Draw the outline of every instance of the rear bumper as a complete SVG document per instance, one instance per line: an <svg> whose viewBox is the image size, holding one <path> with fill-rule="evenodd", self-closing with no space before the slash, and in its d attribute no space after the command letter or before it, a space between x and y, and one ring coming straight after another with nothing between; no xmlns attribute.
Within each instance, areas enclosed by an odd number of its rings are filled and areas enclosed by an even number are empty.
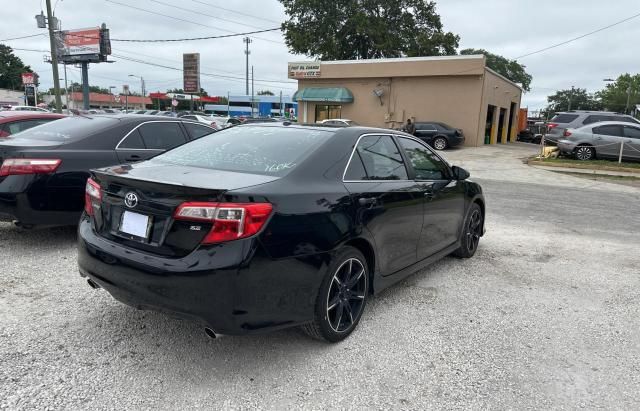
<svg viewBox="0 0 640 411"><path fill-rule="evenodd" d="M575 150L576 144L567 140L562 140L562 139L557 142L557 146L560 152L564 154L573 154L574 150Z"/></svg>
<svg viewBox="0 0 640 411"><path fill-rule="evenodd" d="M199 323L212 329L217 333L232 335L266 331L298 325L312 320L315 300L324 271L316 255L311 261L297 258L273 260L265 255L255 238L240 240L220 245L201 247L184 257L176 259L152 255L127 248L96 235L88 218L83 215L78 230L78 260L80 275L91 279L113 296L116 300L139 309L147 309L163 312Z"/></svg>
<svg viewBox="0 0 640 411"><path fill-rule="evenodd" d="M46 177L31 175L19 175L15 176L0 177L0 220L16 220L26 225L76 225L81 215L81 211L57 211L48 209L50 192L55 195L57 191L48 189L46 185L42 184Z"/></svg>
<svg viewBox="0 0 640 411"><path fill-rule="evenodd" d="M465 139L464 135L460 135L462 136L455 136L450 138L449 141L450 146L453 147L460 145L463 145L465 141Z"/></svg>

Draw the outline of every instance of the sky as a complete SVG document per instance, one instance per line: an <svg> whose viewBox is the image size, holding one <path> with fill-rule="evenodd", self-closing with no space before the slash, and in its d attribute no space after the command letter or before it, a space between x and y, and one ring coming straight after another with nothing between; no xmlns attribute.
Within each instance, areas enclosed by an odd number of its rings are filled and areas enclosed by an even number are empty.
<svg viewBox="0 0 640 411"><path fill-rule="evenodd" d="M535 0L442 0L435 2L445 30L460 35L460 48L482 48L512 59L582 35L640 13L640 3L636 0ZM163 39L223 35L278 27L286 17L282 5L276 0L135 0L51 0L64 29L95 27L104 22L109 27L112 39ZM244 94L245 57L243 40L239 37L175 43L136 43L112 41L113 64L91 64L89 72L90 84L107 88L114 85L119 91L123 84L129 84L133 91L140 91L140 81L129 74L145 78L147 93L182 87L182 72L125 60L131 58L180 69L183 53L200 52L201 58L201 85L211 95ZM546 97L558 90L574 86L594 92L604 87L604 78L616 78L620 73L640 73L640 17L564 45L518 60L533 77L531 91L523 96L522 106L535 111L546 106ZM45 29L37 29L34 16L44 9L43 0L0 0L3 11L0 17L0 40L41 33L36 37L2 42L15 48L15 54L40 74L41 90L47 90L53 83L51 65L43 61L49 44ZM280 31L251 35L250 64L254 67L255 91L268 89L275 93L292 94L296 89L296 82L287 79L287 62L309 59L289 53ZM80 81L80 69L68 66L67 81Z"/></svg>

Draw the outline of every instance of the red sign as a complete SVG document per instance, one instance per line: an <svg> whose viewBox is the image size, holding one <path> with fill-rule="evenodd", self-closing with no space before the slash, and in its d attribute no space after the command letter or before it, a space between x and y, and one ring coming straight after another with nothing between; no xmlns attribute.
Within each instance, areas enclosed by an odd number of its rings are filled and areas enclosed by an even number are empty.
<svg viewBox="0 0 640 411"><path fill-rule="evenodd" d="M23 85L32 85L36 84L37 78L37 74L35 73L22 73L22 81Z"/></svg>
<svg viewBox="0 0 640 411"><path fill-rule="evenodd" d="M71 30L63 31L64 55L69 56L75 55L100 54L100 28L91 28L89 29Z"/></svg>

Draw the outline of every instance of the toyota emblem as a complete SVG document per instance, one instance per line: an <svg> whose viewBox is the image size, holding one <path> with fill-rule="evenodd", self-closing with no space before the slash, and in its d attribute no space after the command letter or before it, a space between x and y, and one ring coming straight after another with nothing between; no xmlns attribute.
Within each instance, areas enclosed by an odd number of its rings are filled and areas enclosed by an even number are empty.
<svg viewBox="0 0 640 411"><path fill-rule="evenodd" d="M130 208L134 208L137 206L138 202L138 198L136 194L132 192L128 192L125 196L124 201L125 205Z"/></svg>

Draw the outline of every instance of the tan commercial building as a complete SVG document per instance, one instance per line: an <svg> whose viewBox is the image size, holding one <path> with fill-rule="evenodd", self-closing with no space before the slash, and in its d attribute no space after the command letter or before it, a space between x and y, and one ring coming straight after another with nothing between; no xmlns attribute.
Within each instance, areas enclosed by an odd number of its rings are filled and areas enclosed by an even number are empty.
<svg viewBox="0 0 640 411"><path fill-rule="evenodd" d="M399 128L410 118L414 121L438 121L463 130L466 145L475 146L515 141L522 91L521 87L486 67L485 57L481 55L465 56L427 57L289 63L289 78L298 79L298 90L293 98L298 101L298 119L304 122L311 123L330 118L347 118L363 125L387 128Z"/></svg>

